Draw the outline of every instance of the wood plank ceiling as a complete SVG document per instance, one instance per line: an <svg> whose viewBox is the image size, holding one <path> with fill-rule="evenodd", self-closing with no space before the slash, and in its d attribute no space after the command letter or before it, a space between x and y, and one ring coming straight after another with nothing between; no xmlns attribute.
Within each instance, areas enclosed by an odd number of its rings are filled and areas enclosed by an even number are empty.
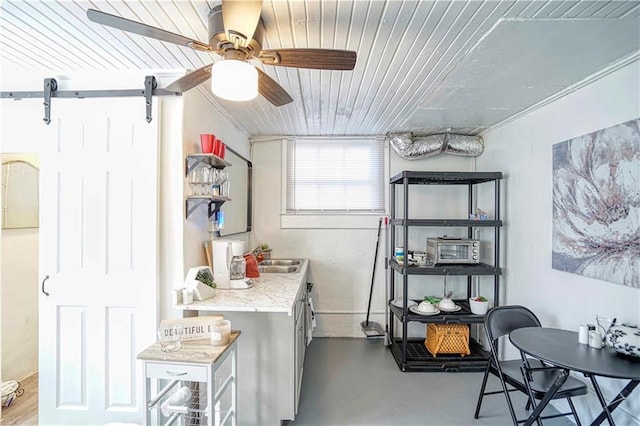
<svg viewBox="0 0 640 426"><path fill-rule="evenodd" d="M422 134L438 133L446 130L475 135L602 70L640 56L640 1L424 1L266 0L261 13L266 28L263 48L330 48L354 50L359 55L354 72L307 70L254 64L277 81L292 95L294 103L277 108L261 98L245 103L226 102L212 96L206 83L198 87L214 102L228 111L230 118L252 137L267 135L356 135L406 131ZM83 70L174 70L195 69L219 59L217 55L192 50L97 25L87 20L86 9L94 8L207 42L207 15L214 2L195 0L82 1L78 0L38 1L5 1L0 1L0 59L4 70L49 70L53 73Z"/></svg>

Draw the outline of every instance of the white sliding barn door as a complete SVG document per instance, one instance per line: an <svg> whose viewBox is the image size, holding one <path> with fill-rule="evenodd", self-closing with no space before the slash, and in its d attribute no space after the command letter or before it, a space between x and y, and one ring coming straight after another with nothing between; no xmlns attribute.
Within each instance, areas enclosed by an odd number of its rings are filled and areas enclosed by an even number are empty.
<svg viewBox="0 0 640 426"><path fill-rule="evenodd" d="M42 141L40 201L40 277L44 282L39 301L39 424L72 425L88 425L112 422L142 422L144 404L140 368L135 355L154 341L157 316L158 115L158 103L154 102L154 120L150 123L145 122L144 99L136 98L53 100L50 140Z"/></svg>

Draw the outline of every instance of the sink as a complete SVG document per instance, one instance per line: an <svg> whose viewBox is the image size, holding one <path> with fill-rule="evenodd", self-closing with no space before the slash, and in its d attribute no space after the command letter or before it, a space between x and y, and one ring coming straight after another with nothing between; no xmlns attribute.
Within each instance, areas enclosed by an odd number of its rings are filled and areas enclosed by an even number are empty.
<svg viewBox="0 0 640 426"><path fill-rule="evenodd" d="M302 260L292 259L266 259L259 263L258 267L259 273L297 273L302 263Z"/></svg>
<svg viewBox="0 0 640 426"><path fill-rule="evenodd" d="M298 270L298 266L258 266L258 269L260 273L296 273Z"/></svg>
<svg viewBox="0 0 640 426"><path fill-rule="evenodd" d="M287 266L298 265L302 263L302 261L300 260L288 259L265 259L259 263L259 265L264 266Z"/></svg>

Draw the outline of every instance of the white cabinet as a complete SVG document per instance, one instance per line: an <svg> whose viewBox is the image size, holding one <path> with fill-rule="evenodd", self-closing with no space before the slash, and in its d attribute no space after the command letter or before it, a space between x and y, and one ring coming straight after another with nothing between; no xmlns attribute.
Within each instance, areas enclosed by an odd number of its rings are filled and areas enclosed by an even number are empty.
<svg viewBox="0 0 640 426"><path fill-rule="evenodd" d="M229 345L222 347L212 347L208 341L197 340L184 342L182 349L176 352L162 352L157 342L139 354L137 358L143 360L146 406L145 425L170 425L181 419L180 424L204 424L212 426L236 425L237 407L237 339L241 332L232 331Z"/></svg>
<svg viewBox="0 0 640 426"><path fill-rule="evenodd" d="M306 347L307 277L307 261L299 274L262 274L255 286L248 290L219 290L214 298L189 305L183 315L196 314L193 310L202 311L202 315L221 314L230 321L233 329L242 331L242 338L238 340L238 425L273 425L285 420L294 420L297 413L304 368L304 359ZM265 306L277 300L277 306ZM280 298L286 299L286 303L280 304Z"/></svg>

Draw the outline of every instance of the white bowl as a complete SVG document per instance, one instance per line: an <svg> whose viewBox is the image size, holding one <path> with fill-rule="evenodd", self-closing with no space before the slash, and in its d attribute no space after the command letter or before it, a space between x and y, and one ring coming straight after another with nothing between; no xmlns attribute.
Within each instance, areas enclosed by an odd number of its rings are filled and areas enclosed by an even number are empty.
<svg viewBox="0 0 640 426"><path fill-rule="evenodd" d="M421 312L427 313L431 313L436 311L436 307L432 304L428 302L424 301L419 304L418 305L416 309L420 311Z"/></svg>
<svg viewBox="0 0 640 426"><path fill-rule="evenodd" d="M484 315L486 314L488 310L489 302L487 301L477 301L473 299L475 298L470 298L469 301L470 309L473 314L480 315Z"/></svg>
<svg viewBox="0 0 640 426"><path fill-rule="evenodd" d="M403 308L403 299L395 299L390 303L395 306L401 308ZM407 307L409 307L417 305L417 304L414 300L408 299L407 302Z"/></svg>
<svg viewBox="0 0 640 426"><path fill-rule="evenodd" d="M444 298L438 303L438 305L439 307L445 309L449 309L449 310L457 308L455 303L452 299Z"/></svg>

